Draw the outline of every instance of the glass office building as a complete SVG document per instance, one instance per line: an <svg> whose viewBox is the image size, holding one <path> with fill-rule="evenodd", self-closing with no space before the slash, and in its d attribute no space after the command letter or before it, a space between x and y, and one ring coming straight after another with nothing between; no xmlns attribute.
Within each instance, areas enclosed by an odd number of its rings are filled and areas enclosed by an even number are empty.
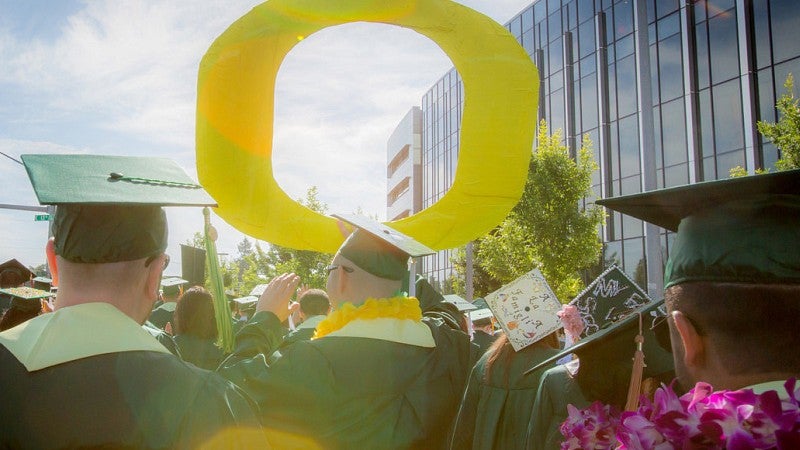
<svg viewBox="0 0 800 450"><path fill-rule="evenodd" d="M772 145L763 142L755 127L758 120L775 121L775 101L784 91L783 85L788 73L800 74L800 4L795 0L537 0L505 24L537 65L541 77L539 114L552 129L561 128L572 152L584 133L590 136L599 170L593 176L594 196L609 197L727 177L731 168L741 166L752 172L756 167L772 168L779 154ZM461 106L465 94L455 68L443 76L422 98L422 207L428 207L444 194L451 184L457 162ZM659 229L647 227L641 221L611 213L601 230L606 264L616 263L644 286L654 287L648 265L664 264L672 236ZM422 270L440 284L450 275L450 250L425 259Z"/></svg>

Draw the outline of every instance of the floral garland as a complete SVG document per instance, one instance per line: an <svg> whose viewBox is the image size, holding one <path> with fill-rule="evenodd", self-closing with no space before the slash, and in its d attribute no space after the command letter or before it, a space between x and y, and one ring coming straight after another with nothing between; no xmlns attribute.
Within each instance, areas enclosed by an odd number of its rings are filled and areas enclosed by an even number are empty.
<svg viewBox="0 0 800 450"><path fill-rule="evenodd" d="M418 299L411 297L398 297L384 299L367 299L362 305L357 307L351 303L345 303L338 309L330 314L321 322L317 326L314 338L319 338L342 328L353 320L360 319L394 318L403 320L408 319L421 322L422 314Z"/></svg>
<svg viewBox="0 0 800 450"><path fill-rule="evenodd" d="M656 390L653 402L643 396L637 411L619 413L614 407L595 402L583 411L568 405L568 417L559 430L566 438L560 449L655 449L659 450L674 449L800 449L800 392L794 379L788 379L784 385L788 397L782 399L776 391L772 390L759 395L751 389L713 392L711 385L700 382L688 393L679 398L670 386L663 386Z"/></svg>

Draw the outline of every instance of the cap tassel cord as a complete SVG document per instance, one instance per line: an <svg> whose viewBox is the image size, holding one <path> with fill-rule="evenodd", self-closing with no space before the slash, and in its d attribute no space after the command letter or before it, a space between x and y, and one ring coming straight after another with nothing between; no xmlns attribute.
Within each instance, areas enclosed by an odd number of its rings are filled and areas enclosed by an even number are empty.
<svg viewBox="0 0 800 450"><path fill-rule="evenodd" d="M639 332L633 341L636 343L636 349L633 360L633 364L631 378L625 408L626 411L634 411L638 408L641 391L643 372L645 366L643 347L644 338L642 328L642 316L640 312L639 317Z"/></svg>
<svg viewBox="0 0 800 450"><path fill-rule="evenodd" d="M219 266L219 261L216 249L217 230L210 224L210 209L206 206L203 210L205 226L204 228L205 234L205 243L207 263L209 270L209 277L210 291L213 297L216 324L218 332L218 336L217 345L225 352L232 352L234 341L232 326L232 316L229 303L225 295L223 279Z"/></svg>

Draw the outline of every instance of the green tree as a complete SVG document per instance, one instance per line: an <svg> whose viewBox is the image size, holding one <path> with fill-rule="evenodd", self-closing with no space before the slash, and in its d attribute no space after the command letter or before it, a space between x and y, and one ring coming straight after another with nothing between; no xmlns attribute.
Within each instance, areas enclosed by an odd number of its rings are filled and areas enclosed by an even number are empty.
<svg viewBox="0 0 800 450"><path fill-rule="evenodd" d="M328 273L324 270L332 258L331 254L305 250L297 250L272 244L266 252L262 252L260 247L256 244L257 264L267 273L278 274L288 272L292 272L300 276L302 284L307 284L313 288L325 288ZM307 190L305 199L297 199L299 203L318 213L327 214L328 206L318 198L318 190L315 185Z"/></svg>
<svg viewBox="0 0 800 450"><path fill-rule="evenodd" d="M790 72L784 84L787 92L782 95L776 103L779 119L777 123L772 123L761 121L757 123L758 131L767 139L774 143L781 153L780 158L776 163L776 169L781 170L800 168L800 99L795 98L793 88L793 77Z"/></svg>
<svg viewBox="0 0 800 450"><path fill-rule="evenodd" d="M502 223L493 231L479 240L475 261L483 270L501 284L505 284L535 268L539 268L560 300L565 302L576 296L585 285L579 272L598 263L602 245L596 230L603 218L603 210L594 206L585 209L580 206L584 197L591 195L591 174L597 167L592 155L591 142L585 135L576 161L571 158L558 129L550 136L546 123L542 120L538 133L538 145L531 158L527 181L521 200ZM485 294L476 289L476 295Z"/></svg>

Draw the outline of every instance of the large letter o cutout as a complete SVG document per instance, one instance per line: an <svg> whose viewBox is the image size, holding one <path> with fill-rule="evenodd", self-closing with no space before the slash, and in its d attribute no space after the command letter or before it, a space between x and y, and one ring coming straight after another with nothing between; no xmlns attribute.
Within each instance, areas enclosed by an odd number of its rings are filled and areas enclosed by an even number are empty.
<svg viewBox="0 0 800 450"><path fill-rule="evenodd" d="M493 20L462 5L446 0L271 0L260 5L231 25L212 45L201 62L198 80L197 127L197 166L200 181L220 205L216 212L233 227L256 238L291 248L334 253L343 240L334 219L307 209L290 198L275 182L271 162L275 79L281 61L302 36L307 36L323 28L358 21L382 23L409 28L432 39L451 58L463 81L465 93L458 163L452 188L436 203L422 212L389 225L435 249L454 248L482 235L502 221L521 196L526 179L536 121L538 75L529 57L507 30Z"/></svg>

